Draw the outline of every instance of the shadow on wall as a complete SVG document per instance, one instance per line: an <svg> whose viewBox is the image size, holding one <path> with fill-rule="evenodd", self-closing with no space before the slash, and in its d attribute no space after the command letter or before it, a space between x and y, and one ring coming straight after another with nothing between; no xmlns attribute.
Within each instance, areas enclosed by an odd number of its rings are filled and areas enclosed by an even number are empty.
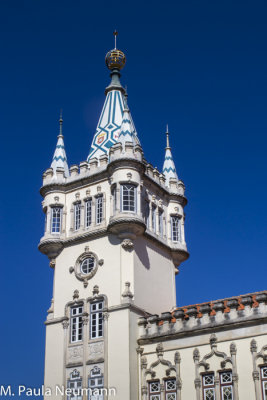
<svg viewBox="0 0 267 400"><path fill-rule="evenodd" d="M150 269L150 262L148 254L147 247L149 247L149 243L145 240L142 238L135 239L139 242L137 246L135 246L135 251L136 255L144 267L148 270Z"/></svg>

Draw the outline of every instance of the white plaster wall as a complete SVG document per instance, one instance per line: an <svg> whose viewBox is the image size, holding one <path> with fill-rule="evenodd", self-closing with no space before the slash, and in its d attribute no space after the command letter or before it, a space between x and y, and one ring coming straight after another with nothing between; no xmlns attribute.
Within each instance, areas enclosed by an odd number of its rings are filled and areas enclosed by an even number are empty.
<svg viewBox="0 0 267 400"><path fill-rule="evenodd" d="M169 311L176 305L175 284L175 275L173 262L167 252L144 237L135 239L134 275L134 298L135 304L153 314Z"/></svg>
<svg viewBox="0 0 267 400"><path fill-rule="evenodd" d="M62 367L64 364L64 332L62 324L59 323L46 326L46 340L45 363L45 376L44 383L45 387L51 388L53 395L46 398L52 400L58 398L56 395L55 390L56 385L63 385L64 383L63 373L64 369Z"/></svg>

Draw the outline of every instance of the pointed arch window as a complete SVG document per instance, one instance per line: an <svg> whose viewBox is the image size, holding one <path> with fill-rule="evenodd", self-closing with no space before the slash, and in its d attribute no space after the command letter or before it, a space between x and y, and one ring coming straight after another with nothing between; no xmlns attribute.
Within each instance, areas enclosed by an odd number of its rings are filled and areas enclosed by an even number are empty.
<svg viewBox="0 0 267 400"><path fill-rule="evenodd" d="M159 209L158 218L158 224L159 234L162 238L163 236L163 210Z"/></svg>
<svg viewBox="0 0 267 400"><path fill-rule="evenodd" d="M85 200L85 224L86 228L89 228L91 226L92 222L92 199L90 198Z"/></svg>
<svg viewBox="0 0 267 400"><path fill-rule="evenodd" d="M96 210L95 208L96 216L96 224L100 224L103 220L103 195L98 195L100 196L96 197Z"/></svg>
<svg viewBox="0 0 267 400"><path fill-rule="evenodd" d="M177 216L172 216L171 219L171 235L172 241L176 243L181 242L181 219Z"/></svg>
<svg viewBox="0 0 267 400"><path fill-rule="evenodd" d="M155 234L156 232L156 206L154 205L152 205L152 229L154 232Z"/></svg>
<svg viewBox="0 0 267 400"><path fill-rule="evenodd" d="M131 184L122 184L121 187L121 211L132 212L136 212L136 186L135 186Z"/></svg>
<svg viewBox="0 0 267 400"><path fill-rule="evenodd" d="M74 230L76 231L80 229L81 223L81 202L74 204Z"/></svg>
<svg viewBox="0 0 267 400"><path fill-rule="evenodd" d="M52 234L56 234L61 232L62 218L62 207L58 206L54 206L52 207L51 208L51 232Z"/></svg>

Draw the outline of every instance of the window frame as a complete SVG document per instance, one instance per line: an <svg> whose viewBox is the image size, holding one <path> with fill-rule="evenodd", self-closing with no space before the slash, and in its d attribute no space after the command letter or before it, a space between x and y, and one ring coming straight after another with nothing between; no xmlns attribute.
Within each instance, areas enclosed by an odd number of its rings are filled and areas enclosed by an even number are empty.
<svg viewBox="0 0 267 400"><path fill-rule="evenodd" d="M53 205L51 206L50 207L51 211L50 224L50 233L53 235L60 234L62 230L62 213L63 207L58 205ZM58 231L53 231L53 223L54 225L53 218L54 218L53 214L55 209L59 209L59 223L57 222L54 223L59 226L59 227Z"/></svg>
<svg viewBox="0 0 267 400"><path fill-rule="evenodd" d="M224 371L219 371L219 376L220 388L220 392L221 400L224 400L223 393L223 389L229 387L231 387L232 397L233 398L229 400L234 400L233 380L232 377L232 370L222 370ZM226 374L229 373L231 374L231 381L229 382L222 382L222 378L223 374Z"/></svg>
<svg viewBox="0 0 267 400"><path fill-rule="evenodd" d="M104 305L104 301L105 300L101 299L99 300L90 302L90 339L92 340L102 338L104 337L104 322L103 313ZM94 310L94 306L100 305L101 303L101 306Z"/></svg>
<svg viewBox="0 0 267 400"><path fill-rule="evenodd" d="M85 208L85 227L86 229L90 228L91 225L92 227L92 198L88 198L84 200ZM88 224L88 219L91 222L89 223ZM90 208L89 206L90 204Z"/></svg>
<svg viewBox="0 0 267 400"><path fill-rule="evenodd" d="M148 381L148 400L160 400L161 398L160 384L160 380L150 380L152 381ZM151 391L151 385L154 383L158 383L159 387L159 390L157 391ZM158 396L154 398L153 398L154 396Z"/></svg>
<svg viewBox="0 0 267 400"><path fill-rule="evenodd" d="M156 212L157 214L157 206L154 204L152 204L151 213L151 220L152 218L151 225L151 229L155 234L157 231L157 220L156 216L157 218Z"/></svg>
<svg viewBox="0 0 267 400"><path fill-rule="evenodd" d="M169 400L168 398L169 396L167 395L171 395L174 394L175 396L174 400L178 399L177 398L177 387L176 378L174 377L171 377L164 379L164 386L165 396L165 400ZM175 384L175 388L173 389L168 390L167 388L167 384L169 381L173 381Z"/></svg>
<svg viewBox="0 0 267 400"><path fill-rule="evenodd" d="M131 183L121 183L120 186L120 210L121 212L132 213L136 213L137 211L137 187L135 184ZM124 190L126 187L130 187L130 189L133 189L133 208L132 206L131 202L132 200L129 194L128 195L127 202L129 208L131 208L133 209L125 209L126 205L124 205ZM128 188L128 193L129 193L129 189Z"/></svg>
<svg viewBox="0 0 267 400"><path fill-rule="evenodd" d="M70 306L70 343L75 343L82 342L83 340L83 320L84 306L81 302L80 304ZM74 315L72 310L79 309L81 308L81 311L78 311L78 313Z"/></svg>
<svg viewBox="0 0 267 400"><path fill-rule="evenodd" d="M176 215L171 215L171 239L173 243L181 243L182 236L181 227L181 217ZM177 240L174 240L174 227L175 229L174 221L178 221L177 230Z"/></svg>
<svg viewBox="0 0 267 400"><path fill-rule="evenodd" d="M67 381L67 385L68 389L71 389L75 391L82 390L82 379L79 372L75 369L70 375L70 377ZM80 395L76 394L75 396L69 395L67 396L67 400L71 400L73 399L78 400L82 400L83 396L82 395L82 391ZM77 371L77 376L76 378L72 378L73 372ZM77 387L70 387L72 382L73 385ZM77 385L78 383L80 384L78 389Z"/></svg>
<svg viewBox="0 0 267 400"><path fill-rule="evenodd" d="M102 194L95 197L95 221L96 225L100 225L103 222L104 218L104 199L103 194ZM99 218L99 215L101 215L101 218ZM100 212L101 210L101 214Z"/></svg>
<svg viewBox="0 0 267 400"><path fill-rule="evenodd" d="M158 211L158 232L160 237L163 237L164 235L163 222L164 214L164 210L161 208L159 208Z"/></svg>
<svg viewBox="0 0 267 400"><path fill-rule="evenodd" d="M90 389L93 391L95 389L99 389L97 390L104 389L104 376L100 368L96 366L95 367L91 369L90 374L88 377L88 389ZM104 398L104 397L103 393L98 395L90 395L90 390L88 392L88 400L93 399L97 396L97 400L103 400ZM95 385L94 383L92 386L91 381L94 380L99 381L97 380L101 379L103 383L99 384ZM99 370L100 372L99 374L95 374L94 371L95 370Z"/></svg>
<svg viewBox="0 0 267 400"><path fill-rule="evenodd" d="M78 202L74 203L74 231L78 231L81 227L81 202Z"/></svg>
<svg viewBox="0 0 267 400"><path fill-rule="evenodd" d="M207 391L212 389L213 391L214 396L214 400L216 400L215 382L215 376L214 372L211 372L207 373L203 373L202 376L202 390L203 400L207 400L205 396ZM204 381L205 377L207 377L208 376L212 376L213 380L214 381L210 384L205 384Z"/></svg>

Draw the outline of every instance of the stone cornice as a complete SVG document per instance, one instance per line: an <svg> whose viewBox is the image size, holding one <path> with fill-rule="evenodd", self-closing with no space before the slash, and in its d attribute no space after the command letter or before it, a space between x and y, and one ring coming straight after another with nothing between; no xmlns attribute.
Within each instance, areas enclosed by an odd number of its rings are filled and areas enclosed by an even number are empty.
<svg viewBox="0 0 267 400"><path fill-rule="evenodd" d="M148 337L140 337L138 340L138 344L141 345L153 343L157 343L160 341L168 341L182 338L192 336L196 336L205 334L209 334L221 331L231 331L235 329L253 326L257 326L267 324L267 315L263 317L263 316L256 315L252 318L247 318L243 320L237 321L224 321L220 323L211 323L210 325L203 327L196 326L188 329L184 328L181 332L173 332L169 331L159 335L155 334Z"/></svg>
<svg viewBox="0 0 267 400"><path fill-rule="evenodd" d="M38 246L39 249L42 253L47 254L47 253L44 248L47 248L51 246L55 246L57 243L60 250L60 251L65 247L71 246L71 245L85 242L89 239L94 238L105 236L107 233L107 228L106 226L104 227L98 227L98 228L94 230L81 233L65 238L53 239L47 238L49 239L43 238L42 238Z"/></svg>
<svg viewBox="0 0 267 400"><path fill-rule="evenodd" d="M108 179L107 169L102 167L98 167L97 171L94 173L90 173L89 171L84 174L80 174L74 177L70 177L65 181L60 182L52 181L47 184L43 185L40 189L40 193L42 197L45 197L48 193L59 192L63 193L67 193L75 189L85 187L90 184L94 184L102 182Z"/></svg>

